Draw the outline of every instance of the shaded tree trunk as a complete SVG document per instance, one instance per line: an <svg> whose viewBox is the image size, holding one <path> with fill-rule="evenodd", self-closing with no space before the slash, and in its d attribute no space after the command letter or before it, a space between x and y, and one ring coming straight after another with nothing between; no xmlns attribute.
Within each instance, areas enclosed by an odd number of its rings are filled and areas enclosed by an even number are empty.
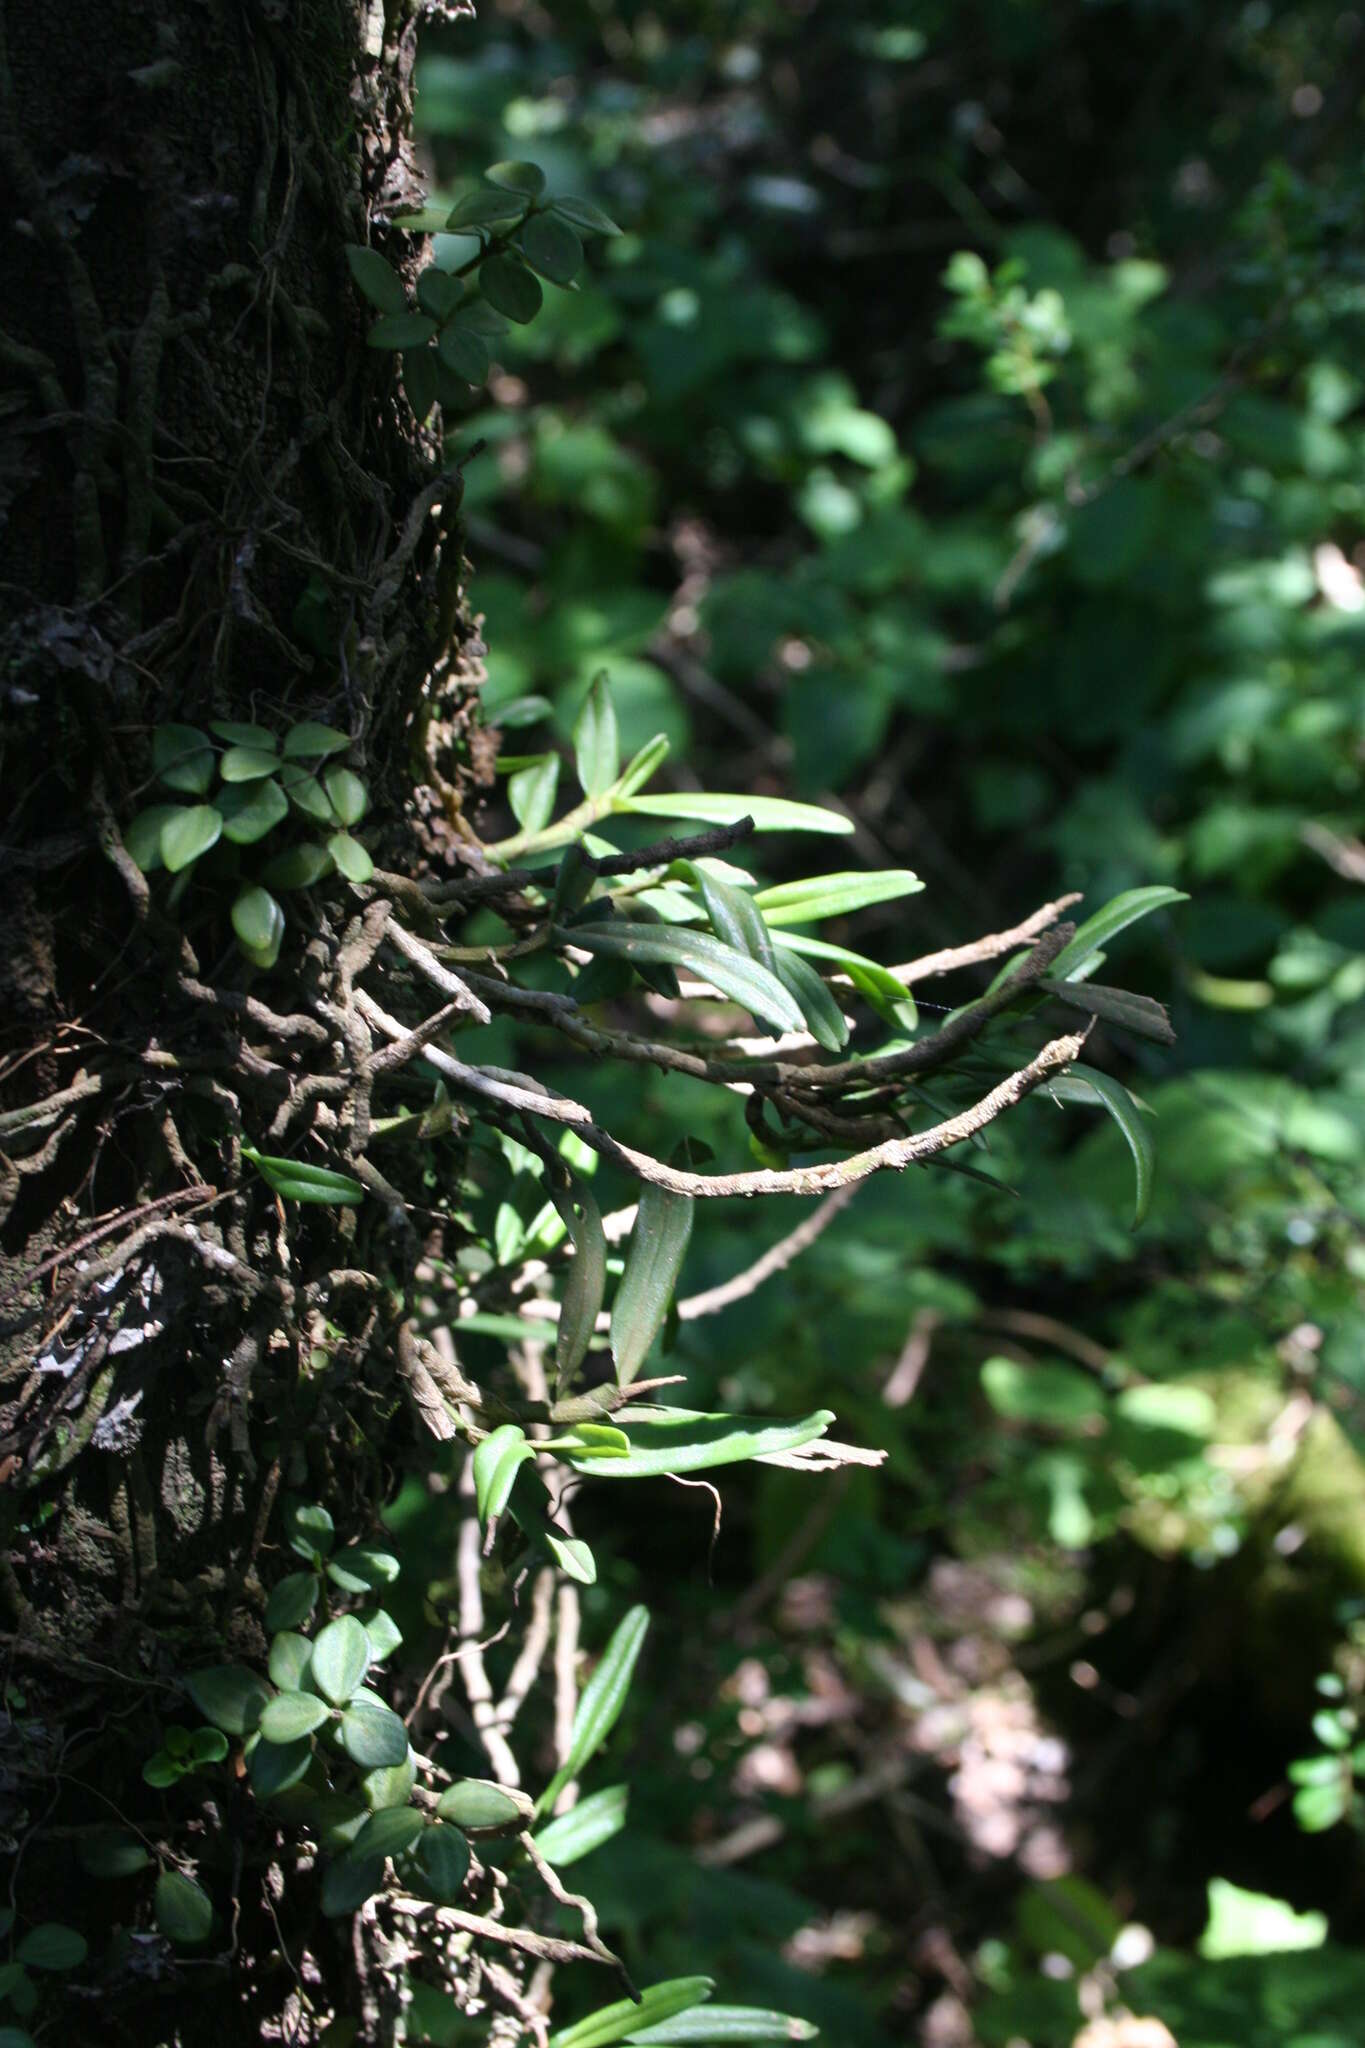
<svg viewBox="0 0 1365 2048"><path fill-rule="evenodd" d="M416 1248L401 1208L321 1209L289 1222L240 1149L274 1129L290 1151L315 1123L341 1164L364 1148L349 978L377 941L338 877L296 897L277 966L253 971L234 949L226 884L199 880L179 902L132 863L121 835L152 794L154 726L230 720L278 731L305 717L343 730L373 802L366 835L381 869L448 857L460 836L460 739L471 717L480 648L459 593L458 480L441 478L439 440L414 422L386 356L370 352L344 252L416 195L406 141L417 7L352 0L80 0L49 10L7 0L0 51L0 155L7 192L0 319L0 578L5 816L0 903L0 1463L10 1716L4 1728L21 1919L72 1920L91 1938L92 1961L66 1995L51 1981L42 2013L74 2038L143 2042L273 2038L301 2009L281 1852L248 1796L171 1846L221 1874L241 1918L190 1970L152 1933L146 1888L94 1888L73 1859L71 1830L126 1815L156 1843L169 1821L139 1771L176 1704L173 1673L216 1652L261 1657L262 1562L276 1548L281 1490L324 1491L338 1522L364 1527L412 1436L393 1341ZM308 1953L313 2008L360 2012L346 1933ZM336 1269L385 1270L399 1286L337 1288ZM246 1860L268 1870L254 1890L234 1882Z"/></svg>

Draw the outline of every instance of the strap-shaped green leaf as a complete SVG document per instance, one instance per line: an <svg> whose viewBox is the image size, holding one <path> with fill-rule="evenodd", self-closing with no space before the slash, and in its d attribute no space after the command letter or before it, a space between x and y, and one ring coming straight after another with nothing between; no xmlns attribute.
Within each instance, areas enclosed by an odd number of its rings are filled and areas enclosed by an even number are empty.
<svg viewBox="0 0 1365 2048"><path fill-rule="evenodd" d="M285 1157L262 1155L252 1147L243 1145L242 1153L275 1191L286 1198L300 1202L338 1205L362 1202L365 1192L363 1185L351 1177L332 1169Z"/></svg>
<svg viewBox="0 0 1365 2048"><path fill-rule="evenodd" d="M685 868L688 878L698 890L716 936L723 942L767 968L769 972L778 973L774 946L762 913L749 893L720 877L713 871L691 862L677 864Z"/></svg>
<svg viewBox="0 0 1365 2048"><path fill-rule="evenodd" d="M536 1805L541 1813L551 1808L563 1786L571 1781L606 1741L622 1710L650 1621L649 1611L641 1604L631 1608L615 1630L598 1665L582 1691L574 1717L566 1759Z"/></svg>
<svg viewBox="0 0 1365 2048"><path fill-rule="evenodd" d="M694 1210L693 1199L649 1183L643 1187L624 1269L612 1308L610 1337L618 1384L625 1386L636 1378L667 1313L690 1237Z"/></svg>
<svg viewBox="0 0 1365 2048"><path fill-rule="evenodd" d="M591 1346L606 1284L607 1245L599 1208L588 1189L575 1181L569 1190L552 1189L552 1197L574 1243L574 1255L565 1281L556 1341L556 1373L561 1388L574 1375Z"/></svg>
<svg viewBox="0 0 1365 2048"><path fill-rule="evenodd" d="M616 715L606 672L599 671L582 703L573 727L573 737L577 775L585 794L594 798L603 795L617 779L619 767L619 739Z"/></svg>
<svg viewBox="0 0 1365 2048"><path fill-rule="evenodd" d="M1151 1112L1144 1112L1130 1091L1107 1074L1081 1064L1073 1064L1066 1074L1050 1084L1049 1092L1062 1102L1085 1102L1088 1097L1097 1097L1119 1127L1132 1155L1136 1182L1133 1227L1138 1228L1148 1213L1153 1192L1156 1152L1148 1121Z"/></svg>
<svg viewBox="0 0 1365 2048"><path fill-rule="evenodd" d="M610 2048L646 2026L656 2025L703 2003L713 1987L713 1980L699 1976L666 1981L646 1988L638 2003L625 1999L603 2008L550 2037L549 2048Z"/></svg>
<svg viewBox="0 0 1365 2048"><path fill-rule="evenodd" d="M635 2048L673 2048L673 2044L696 2044L696 2048L721 2048L730 2043L789 2043L814 2039L819 2030L812 2022L772 2011L738 2006L720 2006L707 2003L657 2024L629 2034L625 2040Z"/></svg>
<svg viewBox="0 0 1365 2048"><path fill-rule="evenodd" d="M1055 981L1047 976L1039 985L1062 1002L1159 1043L1174 1044L1175 1034L1164 1006L1151 997L1090 982Z"/></svg>
<svg viewBox="0 0 1365 2048"><path fill-rule="evenodd" d="M556 1453L575 1469L601 1478L626 1479L663 1476L713 1468L797 1449L822 1436L834 1418L832 1411L820 1410L796 1421L769 1423L731 1415L663 1408L625 1409L617 1411L616 1420L624 1426L631 1445L628 1457L576 1456L571 1450Z"/></svg>
<svg viewBox="0 0 1365 2048"><path fill-rule="evenodd" d="M844 835L854 830L852 819L827 809L783 799L713 792L680 791L673 793L629 797L628 801L618 803L618 808L640 814L692 820L714 825L735 823L750 818L756 831L782 830Z"/></svg>
<svg viewBox="0 0 1365 2048"><path fill-rule="evenodd" d="M677 927L648 925L619 920L609 926L575 925L558 933L561 942L638 965L660 965L690 970L779 1031L800 1030L804 1024L801 1012L776 976L765 967L708 934Z"/></svg>
<svg viewBox="0 0 1365 2048"><path fill-rule="evenodd" d="M775 927L807 924L849 914L875 904L895 900L923 890L924 884L912 871L889 869L875 873L840 872L777 885L759 891L754 899L768 924Z"/></svg>
<svg viewBox="0 0 1365 2048"><path fill-rule="evenodd" d="M780 980L799 1005L811 1034L824 1050L839 1052L848 1042L849 1031L840 1006L822 979L806 961L792 951L784 950L776 956L776 971Z"/></svg>
<svg viewBox="0 0 1365 2048"><path fill-rule="evenodd" d="M1052 979L1074 979L1097 953L1129 925L1170 904L1188 900L1186 893L1164 885L1149 885L1121 893L1083 923L1051 964L1050 975Z"/></svg>
<svg viewBox="0 0 1365 2048"><path fill-rule="evenodd" d="M624 1828L627 1818L629 1786L620 1784L596 1793L581 1801L568 1812L551 1821L535 1837L536 1846L545 1859L558 1868L566 1867L596 1849Z"/></svg>

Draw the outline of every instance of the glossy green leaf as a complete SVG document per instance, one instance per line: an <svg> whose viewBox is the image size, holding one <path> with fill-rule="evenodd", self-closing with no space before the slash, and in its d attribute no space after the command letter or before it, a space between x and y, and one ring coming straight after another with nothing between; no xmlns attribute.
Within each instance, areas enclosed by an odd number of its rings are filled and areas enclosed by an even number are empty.
<svg viewBox="0 0 1365 2048"><path fill-rule="evenodd" d="M704 2048L704 2043L719 2048L731 2043L760 2043L779 2044L813 2040L820 2031L812 2022L776 2012L746 2007L705 2004L627 2036L627 2042L637 2048L682 2048L682 2044L695 2044L695 2048Z"/></svg>
<svg viewBox="0 0 1365 2048"><path fill-rule="evenodd" d="M558 1454L576 1470L595 1477L626 1480L692 1472L796 1450L822 1436L834 1417L831 1411L821 1410L793 1422L763 1422L735 1416L669 1408L619 1410L616 1415L631 1441L628 1457L600 1458L564 1452Z"/></svg>
<svg viewBox="0 0 1365 2048"><path fill-rule="evenodd" d="M243 1145L242 1157L249 1161L276 1192L289 1199L303 1203L349 1204L363 1201L365 1192L361 1183L336 1170L285 1157L262 1155L252 1147Z"/></svg>
<svg viewBox="0 0 1365 2048"><path fill-rule="evenodd" d="M519 237L519 244L527 262L542 276L561 286L568 286L583 268L584 254L579 236L571 225L552 211L531 215Z"/></svg>
<svg viewBox="0 0 1365 2048"><path fill-rule="evenodd" d="M491 1781L463 1778L441 1793L437 1808L438 1816L460 1828L474 1833L496 1833L526 1826L534 1814L534 1803L520 1789L501 1786Z"/></svg>
<svg viewBox="0 0 1365 2048"><path fill-rule="evenodd" d="M310 1737L301 1737L289 1743L272 1743L258 1737L251 1748L248 1758L248 1774L253 1791L261 1800L270 1800L289 1790L304 1778L312 1766L315 1748Z"/></svg>
<svg viewBox="0 0 1365 2048"><path fill-rule="evenodd" d="M758 962L774 974L778 972L774 944L761 912L750 893L722 879L712 871L695 863L680 863L698 891L716 937L724 943Z"/></svg>
<svg viewBox="0 0 1365 2048"><path fill-rule="evenodd" d="M382 314L401 314L406 309L406 294L402 279L377 250L358 245L347 245L346 256L353 278L362 295Z"/></svg>
<svg viewBox="0 0 1365 2048"><path fill-rule="evenodd" d="M253 884L239 892L232 905L231 920L234 930L244 946L277 956L285 928L284 914L277 900L266 889Z"/></svg>
<svg viewBox="0 0 1365 2048"><path fill-rule="evenodd" d="M618 1385L627 1385L636 1378L666 1317L691 1235L694 1213L693 1199L646 1182L642 1190L622 1276L611 1311L610 1341Z"/></svg>
<svg viewBox="0 0 1365 2048"><path fill-rule="evenodd" d="M348 1852L349 1860L383 1859L398 1856L410 1849L422 1834L425 1824L421 1815L412 1806L387 1808L373 1814L364 1822Z"/></svg>
<svg viewBox="0 0 1365 2048"><path fill-rule="evenodd" d="M237 1665L218 1665L190 1674L184 1681L186 1692L206 1720L231 1735L244 1736L256 1729L262 1709L270 1697L270 1688L260 1676L246 1667Z"/></svg>
<svg viewBox="0 0 1365 2048"><path fill-rule="evenodd" d="M566 2029L562 2029L550 2037L549 2048L609 2048L643 2028L660 2023L705 2002L713 1986L712 1979L699 1976L670 1980L646 1988L639 2003L628 1999L603 2007Z"/></svg>
<svg viewBox="0 0 1365 2048"><path fill-rule="evenodd" d="M361 1593L392 1585L400 1575L400 1561L391 1553L372 1543L357 1543L342 1550L327 1566L327 1576L345 1592Z"/></svg>
<svg viewBox="0 0 1365 2048"><path fill-rule="evenodd" d="M487 168L483 174L488 183L530 199L535 199L545 190L546 182L545 174L536 164L522 160L503 160Z"/></svg>
<svg viewBox="0 0 1365 2048"><path fill-rule="evenodd" d="M537 1804L538 1812L550 1810L563 1787L576 1777L606 1741L623 1708L650 1621L648 1610L640 1604L629 1609L615 1630L599 1662L582 1691L574 1717L566 1759Z"/></svg>
<svg viewBox="0 0 1365 2048"><path fill-rule="evenodd" d="M160 843L162 861L170 872L177 873L187 868L216 844L222 831L223 819L218 809L210 805L201 805L176 810L162 825Z"/></svg>
<svg viewBox="0 0 1365 2048"><path fill-rule="evenodd" d="M1082 924L1051 965L1050 977L1057 980L1074 978L1083 971L1089 961L1127 927L1158 909L1189 899L1185 892L1162 885L1152 885L1123 892Z"/></svg>
<svg viewBox="0 0 1365 2048"><path fill-rule="evenodd" d="M565 1813L550 1821L535 1837L537 1847L548 1862L558 1868L564 1868L595 1850L618 1833L626 1824L630 1788L623 1783L592 1794Z"/></svg>
<svg viewBox="0 0 1365 2048"><path fill-rule="evenodd" d="M296 763L285 767L280 779L289 803L319 824L334 826L338 821L322 782L309 768L302 764Z"/></svg>
<svg viewBox="0 0 1365 2048"><path fill-rule="evenodd" d="M125 848L138 867L146 874L162 867L161 835L163 827L183 810L182 806L161 804L150 807L135 816L124 829L123 836Z"/></svg>
<svg viewBox="0 0 1365 2048"><path fill-rule="evenodd" d="M191 1734L188 1756L190 1761L196 1765L207 1765L222 1761L228 1755L229 1745L226 1737L219 1729L210 1727L196 1730Z"/></svg>
<svg viewBox="0 0 1365 2048"><path fill-rule="evenodd" d="M208 736L198 728L174 724L155 727L152 740L153 765L160 780L168 787L184 793L201 794L207 792L213 780L215 757Z"/></svg>
<svg viewBox="0 0 1365 2048"><path fill-rule="evenodd" d="M625 799L633 796L650 781L670 751L670 742L665 734L656 734L639 749L622 773L615 795L616 808L623 808Z"/></svg>
<svg viewBox="0 0 1365 2048"><path fill-rule="evenodd" d="M559 1568L577 1584L595 1585L597 1575L595 1559L589 1545L583 1539L560 1537L548 1526L544 1533L546 1544Z"/></svg>
<svg viewBox="0 0 1365 2048"><path fill-rule="evenodd" d="M508 799L514 815L524 831L531 833L539 832L548 824L553 814L560 769L559 757L551 752L539 757L534 765L519 771L510 777L508 784Z"/></svg>
<svg viewBox="0 0 1365 2048"><path fill-rule="evenodd" d="M785 949L776 955L775 967L778 977L799 1006L811 1035L822 1048L831 1052L839 1052L848 1043L849 1029L839 1004L826 984L810 965L797 954Z"/></svg>
<svg viewBox="0 0 1365 2048"><path fill-rule="evenodd" d="M851 818L823 808L776 798L693 791L681 791L666 794L636 795L618 803L618 808L635 814L690 820L712 825L733 824L750 817L756 831L795 831L829 834L846 834L854 830Z"/></svg>
<svg viewBox="0 0 1365 2048"><path fill-rule="evenodd" d="M284 737L283 750L285 756L292 759L299 758L323 757L348 749L351 744L349 737L333 728L315 721L305 721L291 727Z"/></svg>
<svg viewBox="0 0 1365 2048"><path fill-rule="evenodd" d="M271 778L226 788L219 793L216 806L222 816L224 836L234 844L253 844L266 836L288 813L288 802L278 780Z"/></svg>
<svg viewBox="0 0 1365 2048"><path fill-rule="evenodd" d="M1076 1083L1096 1097L1118 1125L1133 1158L1135 1174L1135 1204L1132 1227L1138 1227L1147 1216L1152 1196L1157 1149L1151 1133L1149 1114L1140 1108L1130 1091L1109 1075L1081 1064L1074 1064L1058 1083L1052 1084L1049 1091L1062 1101L1077 1101Z"/></svg>
<svg viewBox="0 0 1365 2048"><path fill-rule="evenodd" d="M573 1376L593 1343L597 1318L605 1295L607 1247L600 1211L591 1193L577 1181L568 1192L555 1191L554 1199L575 1247L564 1285L556 1338L556 1371L561 1386Z"/></svg>
<svg viewBox="0 0 1365 2048"><path fill-rule="evenodd" d="M403 1758L395 1764L371 1768L365 1772L360 1781L360 1789L368 1807L375 1811L406 1804L410 1798L416 1779L416 1764L410 1746Z"/></svg>
<svg viewBox="0 0 1365 2048"><path fill-rule="evenodd" d="M322 780L333 811L342 827L351 828L363 818L368 807L369 797L367 786L353 771L341 766L332 766L323 772Z"/></svg>
<svg viewBox="0 0 1365 2048"><path fill-rule="evenodd" d="M616 782L619 769L619 739L616 715L606 672L601 670L596 676L578 712L573 729L576 769L580 785L589 797L600 797Z"/></svg>
<svg viewBox="0 0 1365 2048"><path fill-rule="evenodd" d="M478 1444L472 1457L477 1509L481 1523L486 1527L497 1520L505 1510L520 1466L535 1457L535 1451L518 1424L504 1424L495 1429Z"/></svg>
<svg viewBox="0 0 1365 2048"><path fill-rule="evenodd" d="M268 1660L269 1675L274 1685L286 1692L300 1692L306 1689L310 1677L312 1646L310 1641L301 1634L290 1631L281 1631L272 1639Z"/></svg>
<svg viewBox="0 0 1365 2048"><path fill-rule="evenodd" d="M327 1507L315 1502L295 1502L286 1510L285 1523L289 1546L295 1553L312 1562L329 1554L333 1547L335 1532L333 1517Z"/></svg>
<svg viewBox="0 0 1365 2048"><path fill-rule="evenodd" d="M590 200L570 196L555 198L551 211L570 223L580 232L611 237L621 235L621 229L603 209Z"/></svg>
<svg viewBox="0 0 1365 2048"><path fill-rule="evenodd" d="M348 1707L342 1715L341 1734L343 1747L352 1760L366 1770L402 1765L406 1761L408 1750L407 1734L401 1719L386 1707L357 1704Z"/></svg>
<svg viewBox="0 0 1365 2048"><path fill-rule="evenodd" d="M311 887L332 872L332 857L327 847L309 843L293 847L268 862L261 874L261 883L273 889L293 890Z"/></svg>
<svg viewBox="0 0 1365 2048"><path fill-rule="evenodd" d="M470 1847L463 1834L454 1826L436 1824L425 1827L416 1847L413 1859L422 1886L435 1899L442 1902L454 1902L459 1898L471 1863Z"/></svg>
<svg viewBox="0 0 1365 2048"><path fill-rule="evenodd" d="M691 972L780 1032L803 1029L802 1012L774 973L710 935L684 928L615 920L609 925L577 924L558 933L562 942L639 966L662 964Z"/></svg>
<svg viewBox="0 0 1365 2048"><path fill-rule="evenodd" d="M412 310L382 315L370 327L366 336L367 346L373 349L391 351L406 351L418 348L430 340L437 332L437 322L426 315Z"/></svg>
<svg viewBox="0 0 1365 2048"><path fill-rule="evenodd" d="M369 1644L363 1626L354 1615L345 1615L327 1624L314 1640L312 1660L312 1679L327 1700L338 1706L346 1704L362 1683L369 1664Z"/></svg>
<svg viewBox="0 0 1365 2048"><path fill-rule="evenodd" d="M265 1612L265 1626L270 1630L292 1630L309 1618L316 1604L319 1590L317 1575L312 1572L296 1572L283 1577L270 1592Z"/></svg>
<svg viewBox="0 0 1365 2048"><path fill-rule="evenodd" d="M224 753L219 764L223 782L230 784L248 783L272 775L280 766L279 758L273 749L268 750L255 747L233 746Z"/></svg>
<svg viewBox="0 0 1365 2048"><path fill-rule="evenodd" d="M875 904L899 899L923 890L924 884L912 871L889 869L872 873L848 872L834 873L765 888L756 893L754 900L771 927L800 925L851 914Z"/></svg>
<svg viewBox="0 0 1365 2048"><path fill-rule="evenodd" d="M526 324L533 320L543 304L542 288L533 271L525 264L507 255L494 254L485 258L479 269L479 281L486 300L496 310L518 324Z"/></svg>
<svg viewBox="0 0 1365 2048"><path fill-rule="evenodd" d="M329 1710L325 1702L315 1694L298 1691L285 1691L276 1695L262 1711L259 1726L262 1737L268 1742L279 1744L293 1743L310 1734L329 1718Z"/></svg>
<svg viewBox="0 0 1365 2048"><path fill-rule="evenodd" d="M206 1892L195 1882L174 1869L164 1869L158 1878L154 1896L154 1910L157 1927L176 1947L197 1947L207 1941L212 1930L213 1906Z"/></svg>
<svg viewBox="0 0 1365 2048"><path fill-rule="evenodd" d="M372 1664L382 1661L401 1645L404 1639L401 1631L391 1615L381 1607L364 1611L360 1617L370 1643Z"/></svg>
<svg viewBox="0 0 1365 2048"><path fill-rule="evenodd" d="M327 849L338 871L351 882L361 884L370 880L374 872L373 860L362 843L345 831L331 834L327 842Z"/></svg>

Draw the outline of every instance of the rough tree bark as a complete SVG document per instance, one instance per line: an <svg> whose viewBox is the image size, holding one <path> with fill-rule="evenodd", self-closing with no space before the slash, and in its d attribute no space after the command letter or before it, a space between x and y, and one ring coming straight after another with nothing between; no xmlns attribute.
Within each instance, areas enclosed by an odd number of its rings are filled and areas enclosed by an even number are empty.
<svg viewBox="0 0 1365 2048"><path fill-rule="evenodd" d="M279 2038L293 1993L289 1893L240 1887L230 1958L187 1968L148 1930L145 1902L119 1891L99 1897L97 1929L76 1901L87 1884L65 1831L92 1818L112 1819L137 1783L159 1700L158 1683L225 1641L258 1662L262 1652L258 1566L282 1484L312 1486L360 1524L383 1496L395 1434L407 1430L389 1307L328 1289L331 1268L366 1264L367 1233L408 1227L381 1203L337 1252L337 1211L286 1242L271 1194L241 1170L239 1143L353 1086L364 1049L333 1000L373 940L349 921L344 886L306 897L279 973L252 977L233 951L219 905L179 921L121 848L119 824L149 798L151 728L167 720L283 723L312 717L344 729L374 797L370 844L383 867L450 858L461 833L455 760L479 678L479 646L459 586L458 478L440 479L440 442L418 428L401 396L389 357L367 352L346 244L383 239L384 216L415 196L407 134L416 0L73 0L61 9L8 0L0 23L0 586L5 800L0 902L0 1491L8 1705L5 1824L21 1851L22 1915L81 1921L94 1944L113 1918L133 1930L84 1980L99 2006L71 1999L43 2009L73 2040L190 2042ZM261 1821L245 1798L193 1849L230 1875L261 1852ZM358 2013L347 1936L312 1951L314 2006ZM335 1330L326 1371L297 1371L325 1308Z"/></svg>

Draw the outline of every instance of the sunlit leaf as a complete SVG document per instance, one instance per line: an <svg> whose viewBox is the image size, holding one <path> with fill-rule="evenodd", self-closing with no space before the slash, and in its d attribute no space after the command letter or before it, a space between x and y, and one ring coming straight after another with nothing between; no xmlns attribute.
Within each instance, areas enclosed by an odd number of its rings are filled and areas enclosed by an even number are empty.
<svg viewBox="0 0 1365 2048"><path fill-rule="evenodd" d="M842 835L854 830L852 819L826 809L783 799L693 791L680 791L668 794L634 795L617 806L631 813L694 821L714 825L733 824L750 817L757 831L796 831Z"/></svg>
<svg viewBox="0 0 1365 2048"><path fill-rule="evenodd" d="M762 889L753 898L770 927L797 926L849 914L875 904L898 899L921 891L925 884L909 870L889 869L871 873L845 872L824 875Z"/></svg>
<svg viewBox="0 0 1365 2048"><path fill-rule="evenodd" d="M578 713L573 730L577 776L584 791L590 797L602 796L616 780L619 767L619 744L616 715L607 678L605 671L597 673Z"/></svg>
<svg viewBox="0 0 1365 2048"><path fill-rule="evenodd" d="M628 1457L603 1458L559 1453L575 1469L598 1478L627 1479L663 1476L713 1468L797 1449L821 1437L835 1416L823 1409L797 1421L769 1423L736 1416L670 1408L638 1409L617 1410L615 1419L624 1427L631 1443Z"/></svg>
<svg viewBox="0 0 1365 2048"><path fill-rule="evenodd" d="M642 1188L624 1270L611 1311L610 1340L618 1384L627 1385L636 1378L666 1317L690 1238L694 1212L693 1199L647 1182Z"/></svg>
<svg viewBox="0 0 1365 2048"><path fill-rule="evenodd" d="M601 1658L580 1695L574 1717L567 1755L559 1771L536 1805L539 1813L551 1809L563 1786L576 1777L606 1741L623 1708L650 1621L648 1610L640 1604L630 1609L615 1630Z"/></svg>
<svg viewBox="0 0 1365 2048"><path fill-rule="evenodd" d="M549 2048L610 2048L610 2044L624 2042L632 2033L667 2020L702 2003L713 1988L712 1980L704 1976L669 1980L644 1989L639 2003L626 1999L604 2007L568 2028L559 2031L550 2037Z"/></svg>
<svg viewBox="0 0 1365 2048"><path fill-rule="evenodd" d="M663 965L689 970L781 1032L803 1029L802 1013L781 982L768 969L707 934L686 929L615 920L609 925L578 924L560 932L562 942L637 965Z"/></svg>
<svg viewBox="0 0 1365 2048"><path fill-rule="evenodd" d="M623 1784L602 1790L580 1801L566 1813L549 1822L535 1837L537 1847L548 1862L557 1867L565 1867L589 1854L619 1832L626 1825L629 1787Z"/></svg>

